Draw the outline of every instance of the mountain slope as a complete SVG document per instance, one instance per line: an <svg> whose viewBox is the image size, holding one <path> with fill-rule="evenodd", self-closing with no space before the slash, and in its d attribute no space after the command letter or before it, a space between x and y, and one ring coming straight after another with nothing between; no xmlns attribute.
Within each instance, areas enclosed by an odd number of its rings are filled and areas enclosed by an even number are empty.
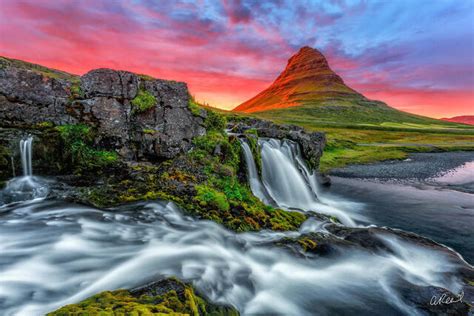
<svg viewBox="0 0 474 316"><path fill-rule="evenodd" d="M443 118L440 120L446 121L465 124L472 125L474 125L474 115L464 115L462 116L457 116L449 118Z"/></svg>
<svg viewBox="0 0 474 316"><path fill-rule="evenodd" d="M296 124L304 126L331 125L343 127L354 126L366 128L386 128L421 129L468 128L464 125L448 122L400 111L389 106L382 102L371 100L349 87L344 82L330 67L326 59L318 50L308 47L303 47L294 55L290 58L285 69L272 84L271 86L254 97L235 108L234 112L252 113L256 116L280 122Z"/></svg>
<svg viewBox="0 0 474 316"><path fill-rule="evenodd" d="M336 74L330 67L326 59L318 50L308 47L303 47L294 55L289 60L285 69L272 84L270 87L263 91L253 98L236 107L234 111L250 113L281 108L286 108L319 101L349 100L358 101L368 101L365 97L345 84L341 77Z"/></svg>

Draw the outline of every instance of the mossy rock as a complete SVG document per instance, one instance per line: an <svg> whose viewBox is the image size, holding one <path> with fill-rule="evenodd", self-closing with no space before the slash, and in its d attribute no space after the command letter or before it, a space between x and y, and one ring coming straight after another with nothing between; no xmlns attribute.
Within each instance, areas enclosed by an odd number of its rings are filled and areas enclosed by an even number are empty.
<svg viewBox="0 0 474 316"><path fill-rule="evenodd" d="M174 278L170 278L151 283L142 287L130 290L126 290L106 291L95 295L87 299L76 304L68 305L46 315L49 316L94 315L108 316L129 315L191 315L195 316L202 315L222 316L226 315L230 316L239 315L239 312L233 307L214 304L210 303L200 295L196 294L192 286L184 283Z"/></svg>

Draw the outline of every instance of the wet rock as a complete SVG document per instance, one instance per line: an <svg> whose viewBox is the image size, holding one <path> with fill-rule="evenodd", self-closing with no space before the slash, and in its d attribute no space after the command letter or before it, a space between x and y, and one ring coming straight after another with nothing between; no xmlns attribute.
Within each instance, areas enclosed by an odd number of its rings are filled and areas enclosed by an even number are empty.
<svg viewBox="0 0 474 316"><path fill-rule="evenodd" d="M238 122L231 122L228 127L233 133L244 133L248 130L256 130L259 137L264 137L280 139L289 139L299 144L302 151L303 155L309 164L313 169L317 169L326 141L324 133L318 132L306 132L303 128L292 125L278 125L269 121L252 118L239 120Z"/></svg>
<svg viewBox="0 0 474 316"><path fill-rule="evenodd" d="M406 282L406 283L396 287L403 300L416 307L429 315L444 316L468 315L470 310L468 303L464 299L464 292L454 293L442 288L431 286L425 286L425 287L416 285Z"/></svg>

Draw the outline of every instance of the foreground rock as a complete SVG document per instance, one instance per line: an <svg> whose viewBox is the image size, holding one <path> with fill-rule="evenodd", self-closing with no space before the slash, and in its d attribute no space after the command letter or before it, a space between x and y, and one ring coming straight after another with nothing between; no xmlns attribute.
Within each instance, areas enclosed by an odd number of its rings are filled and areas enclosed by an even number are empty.
<svg viewBox="0 0 474 316"><path fill-rule="evenodd" d="M182 282L174 278L170 278L151 283L141 287L129 290L124 290L108 291L97 294L79 303L65 306L53 312L46 314L51 316L82 315L168 315L213 315L232 316L239 315L238 311L232 307L214 304L211 303L195 292L191 285Z"/></svg>

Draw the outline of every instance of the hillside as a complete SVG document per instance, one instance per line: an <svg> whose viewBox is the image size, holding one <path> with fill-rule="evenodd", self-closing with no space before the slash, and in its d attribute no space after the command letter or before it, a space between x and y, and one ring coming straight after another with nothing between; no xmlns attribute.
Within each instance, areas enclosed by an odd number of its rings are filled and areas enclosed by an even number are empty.
<svg viewBox="0 0 474 316"><path fill-rule="evenodd" d="M471 125L474 125L474 115L466 115L462 116L457 116L449 118L443 118L440 120L446 121L459 123Z"/></svg>

